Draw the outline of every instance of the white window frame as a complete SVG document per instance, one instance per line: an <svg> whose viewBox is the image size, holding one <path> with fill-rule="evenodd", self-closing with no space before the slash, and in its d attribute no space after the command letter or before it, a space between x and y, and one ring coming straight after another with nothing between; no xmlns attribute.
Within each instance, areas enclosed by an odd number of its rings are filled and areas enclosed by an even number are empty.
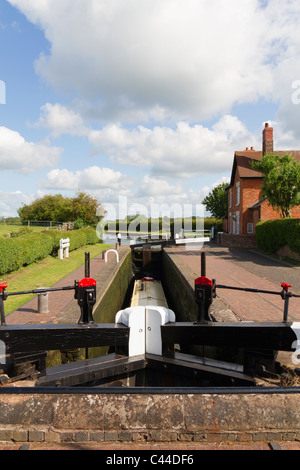
<svg viewBox="0 0 300 470"><path fill-rule="evenodd" d="M254 232L254 224L252 223L248 223L247 226L247 234L253 234Z"/></svg>
<svg viewBox="0 0 300 470"><path fill-rule="evenodd" d="M237 183L236 184L236 195L237 193L236 202L237 207L240 203L240 182L239 182Z"/></svg>
<svg viewBox="0 0 300 470"><path fill-rule="evenodd" d="M236 212L236 234L239 235L240 233L240 212Z"/></svg>

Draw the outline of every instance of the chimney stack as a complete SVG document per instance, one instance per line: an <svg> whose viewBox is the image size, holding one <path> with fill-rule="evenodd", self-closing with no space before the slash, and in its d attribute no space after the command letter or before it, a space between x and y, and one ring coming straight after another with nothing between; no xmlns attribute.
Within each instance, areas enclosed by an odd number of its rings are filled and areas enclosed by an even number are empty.
<svg viewBox="0 0 300 470"><path fill-rule="evenodd" d="M268 123L266 123L263 132L263 155L271 154L274 152L273 135L273 128L270 127Z"/></svg>

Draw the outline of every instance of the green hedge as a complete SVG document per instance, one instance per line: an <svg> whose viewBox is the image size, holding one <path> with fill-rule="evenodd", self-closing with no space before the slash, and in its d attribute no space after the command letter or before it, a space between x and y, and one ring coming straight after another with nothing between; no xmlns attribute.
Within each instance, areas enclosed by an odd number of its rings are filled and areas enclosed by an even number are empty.
<svg viewBox="0 0 300 470"><path fill-rule="evenodd" d="M16 238L1 238L0 243L0 274L5 274L9 272L17 270L22 267L33 263L44 258L50 254L51 254L53 247L52 238L43 234L34 234L32 235L27 235Z"/></svg>
<svg viewBox="0 0 300 470"><path fill-rule="evenodd" d="M281 247L288 246L293 251L298 254L300 254L300 219L281 219L277 220L272 220L264 222L260 222L256 227L256 234L257 246L263 250L272 253L276 253Z"/></svg>
<svg viewBox="0 0 300 470"><path fill-rule="evenodd" d="M204 218L204 231L210 231L213 225L217 231L223 231L223 220L214 218ZM120 231L127 231L131 223L123 220L116 220L115 223L108 224L105 226L105 230L109 229L111 231L115 229L117 234ZM147 225L145 228L146 224L144 220L142 224L143 229L148 229L149 233L153 229L152 225L162 230L163 221L161 217L159 220L155 219L152 221L149 217ZM195 218L191 219L186 219L186 225L184 219L182 219L181 225L187 227L189 223L192 230L196 230L197 226L197 222ZM175 224L172 218L170 224L170 228ZM176 226L178 227L180 222L176 218ZM137 232L139 229L137 226ZM199 220L198 223L199 226Z"/></svg>
<svg viewBox="0 0 300 470"><path fill-rule="evenodd" d="M66 232L42 231L44 232L23 235L15 238L0 238L0 276L19 269L23 266L26 266L45 258L50 255L56 256L58 252L61 238L70 238L70 252L86 245L95 244L99 241L95 229L87 228Z"/></svg>

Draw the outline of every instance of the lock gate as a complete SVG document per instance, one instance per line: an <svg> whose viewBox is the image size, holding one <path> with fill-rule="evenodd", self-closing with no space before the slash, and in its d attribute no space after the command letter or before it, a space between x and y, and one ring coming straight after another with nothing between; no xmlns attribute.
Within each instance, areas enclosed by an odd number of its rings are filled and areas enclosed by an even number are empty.
<svg viewBox="0 0 300 470"><path fill-rule="evenodd" d="M26 390L32 392L57 389L63 391L71 387L75 393L85 390L104 387L108 389L126 388L126 393L147 393L150 389L167 390L172 393L195 390L212 391L216 393L227 388L238 393L247 390L252 393L257 389L253 372L246 362L242 365L199 357L181 352L176 346L193 344L203 346L246 348L254 354L258 351L266 355L273 351L289 351L297 355L299 351L300 324L288 321L289 300L293 295L288 284L283 283L280 292L269 292L270 295L280 295L283 300L283 322L253 323L216 323L211 320L209 311L215 297L217 289L232 289L236 287L220 285L216 281L206 278L205 253L203 253L201 267L201 277L195 280L195 299L199 314L196 322L177 322L172 312L165 308L144 307L140 312L117 312L115 324L96 324L93 317L93 310L96 300L96 281L90 278L89 267L89 253L85 259L85 278L64 289L74 290L74 297L78 303L79 319L77 324L7 325L4 312L5 300L11 295L21 295L26 292L9 293L7 284L0 284L0 305L1 317L0 340L5 349L7 362L3 368L0 393L9 393L9 385L29 377L35 380L35 387ZM111 349L107 355L50 368L45 367L45 356L47 351L99 347L106 346ZM298 387L277 387L275 391L283 393L298 392ZM274 393L273 387L266 387L265 393ZM45 292L54 291L59 289L45 289ZM19 392L24 392L21 381ZM20 365L26 366L20 374ZM142 342L138 338L138 334L142 336ZM29 292L42 293L38 290Z"/></svg>

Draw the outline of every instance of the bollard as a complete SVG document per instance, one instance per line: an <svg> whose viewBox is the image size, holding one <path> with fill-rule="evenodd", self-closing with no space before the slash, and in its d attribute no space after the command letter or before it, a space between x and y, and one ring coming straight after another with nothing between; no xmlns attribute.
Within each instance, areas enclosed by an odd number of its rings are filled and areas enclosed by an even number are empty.
<svg viewBox="0 0 300 470"><path fill-rule="evenodd" d="M38 313L41 314L48 314L49 312L48 303L49 295L48 297L48 292L38 293ZM42 290L47 289L49 288L43 287L36 290Z"/></svg>

